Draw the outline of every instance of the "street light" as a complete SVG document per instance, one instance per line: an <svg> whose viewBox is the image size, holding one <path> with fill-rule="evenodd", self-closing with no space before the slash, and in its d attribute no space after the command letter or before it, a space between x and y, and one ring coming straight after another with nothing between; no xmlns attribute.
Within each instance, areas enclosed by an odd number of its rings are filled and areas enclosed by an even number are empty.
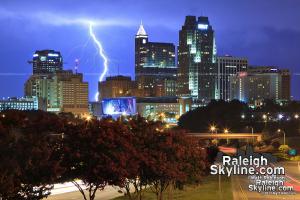
<svg viewBox="0 0 300 200"><path fill-rule="evenodd" d="M299 117L298 113L297 115L296 113L294 116L295 119L298 119Z"/></svg>
<svg viewBox="0 0 300 200"><path fill-rule="evenodd" d="M265 114L264 113L262 117L265 121L267 119L267 115Z"/></svg>
<svg viewBox="0 0 300 200"><path fill-rule="evenodd" d="M226 127L224 130L225 135L226 134L230 133L229 132L229 131Z"/></svg>
<svg viewBox="0 0 300 200"><path fill-rule="evenodd" d="M283 114L278 114L278 119L280 120L284 117Z"/></svg>
<svg viewBox="0 0 300 200"><path fill-rule="evenodd" d="M284 146L286 143L286 135L285 131L284 131L280 129L278 129L277 132L280 133L282 132L284 136Z"/></svg>
<svg viewBox="0 0 300 200"><path fill-rule="evenodd" d="M254 141L254 137L253 136L254 132L254 128L252 126L248 126L246 127L251 128L252 140L253 143Z"/></svg>
<svg viewBox="0 0 300 200"><path fill-rule="evenodd" d="M241 117L243 119L245 119L245 114L242 114Z"/></svg>
<svg viewBox="0 0 300 200"><path fill-rule="evenodd" d="M89 114L86 118L86 122L87 120L89 122L92 118Z"/></svg>
<svg viewBox="0 0 300 200"><path fill-rule="evenodd" d="M217 130L217 129L215 125L211 125L210 127L210 131L213 133L218 133L216 132Z"/></svg>

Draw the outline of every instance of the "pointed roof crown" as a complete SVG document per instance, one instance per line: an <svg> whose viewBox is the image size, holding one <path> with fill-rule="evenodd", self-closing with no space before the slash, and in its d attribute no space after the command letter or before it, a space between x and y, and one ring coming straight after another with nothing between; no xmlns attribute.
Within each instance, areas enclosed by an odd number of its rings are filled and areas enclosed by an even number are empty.
<svg viewBox="0 0 300 200"><path fill-rule="evenodd" d="M142 21L139 28L139 29L136 36L143 36L147 37L147 34L143 26Z"/></svg>

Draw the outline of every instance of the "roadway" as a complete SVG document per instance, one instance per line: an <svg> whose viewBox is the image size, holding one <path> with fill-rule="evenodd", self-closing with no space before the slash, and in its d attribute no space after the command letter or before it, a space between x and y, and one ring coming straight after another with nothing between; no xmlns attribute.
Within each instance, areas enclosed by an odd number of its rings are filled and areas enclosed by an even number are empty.
<svg viewBox="0 0 300 200"><path fill-rule="evenodd" d="M200 139L256 139L257 141L261 141L262 139L262 134L260 133L188 133L188 136L193 137Z"/></svg>
<svg viewBox="0 0 300 200"><path fill-rule="evenodd" d="M234 200L266 200L270 199L275 200L300 200L300 192L298 192L294 195L264 195L257 192L252 192L248 191L248 187L249 181L247 176L232 176L232 189ZM280 163L280 166L284 166L286 171L286 177L289 182L295 186L295 188L299 188L300 184L300 165L296 162L283 162L285 163Z"/></svg>
<svg viewBox="0 0 300 200"><path fill-rule="evenodd" d="M61 185L57 187L52 191L53 195L50 196L46 199L49 200L82 200L83 198L81 193L76 190L78 189L70 184L67 184L62 187L61 186ZM96 195L95 200L109 200L123 195L123 194L118 192L118 189L115 188L111 186L107 186L104 190L100 191L101 190L97 191Z"/></svg>

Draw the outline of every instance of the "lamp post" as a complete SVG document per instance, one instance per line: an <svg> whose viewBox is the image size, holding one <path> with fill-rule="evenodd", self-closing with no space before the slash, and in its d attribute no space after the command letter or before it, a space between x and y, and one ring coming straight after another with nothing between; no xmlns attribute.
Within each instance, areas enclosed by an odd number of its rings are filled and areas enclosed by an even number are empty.
<svg viewBox="0 0 300 200"><path fill-rule="evenodd" d="M229 129L225 128L224 131L225 134L228 134L229 133ZM227 144L229 144L229 140L227 136Z"/></svg>
<svg viewBox="0 0 300 200"><path fill-rule="evenodd" d="M284 145L286 145L286 134L284 130L278 129L277 132L280 133L282 132L284 137Z"/></svg>
<svg viewBox="0 0 300 200"><path fill-rule="evenodd" d="M251 128L252 140L253 143L254 141L254 137L253 136L254 132L254 128L252 126L248 126L246 127Z"/></svg>

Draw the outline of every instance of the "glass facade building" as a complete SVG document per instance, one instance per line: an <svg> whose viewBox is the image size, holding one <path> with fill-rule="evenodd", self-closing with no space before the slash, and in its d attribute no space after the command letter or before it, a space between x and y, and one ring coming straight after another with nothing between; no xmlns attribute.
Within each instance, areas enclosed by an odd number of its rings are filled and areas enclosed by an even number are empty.
<svg viewBox="0 0 300 200"><path fill-rule="evenodd" d="M246 58L235 57L229 56L219 56L221 57L217 57L218 73L218 79L217 88L218 86L219 99L221 99L227 101L231 100L230 95L230 77L233 76L237 75L237 73L247 71L248 65L248 59Z"/></svg>
<svg viewBox="0 0 300 200"><path fill-rule="evenodd" d="M179 33L178 64L178 92L179 96L184 96L193 97L193 99L206 104L212 99L218 99L219 97L217 86L217 69L216 58L217 51L216 47L214 31L209 22L208 17L203 17L187 16L183 26Z"/></svg>

